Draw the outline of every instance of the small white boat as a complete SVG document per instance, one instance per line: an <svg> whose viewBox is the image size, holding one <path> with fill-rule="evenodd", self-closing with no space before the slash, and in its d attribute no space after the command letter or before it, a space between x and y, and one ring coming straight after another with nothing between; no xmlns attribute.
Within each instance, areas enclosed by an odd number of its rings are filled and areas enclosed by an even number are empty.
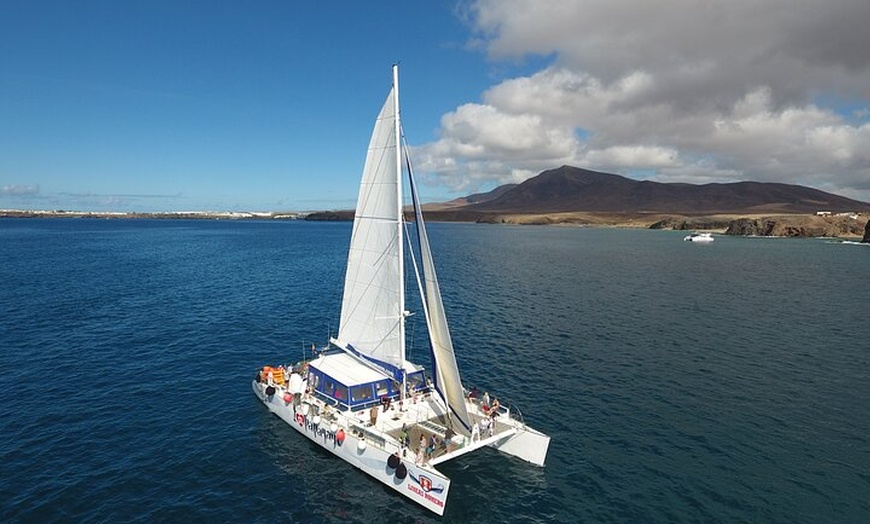
<svg viewBox="0 0 870 524"><path fill-rule="evenodd" d="M377 119L368 149L351 235L338 333L312 359L285 366L260 368L252 384L254 392L269 410L302 435L400 494L442 516L452 481L438 470L436 465L487 446L543 467L551 438L525 424L518 409L501 405L495 397L467 394L463 388L413 176L402 139L398 98L398 69L393 65L393 85ZM416 292L421 296L422 314L428 332L431 366L427 369L406 359L406 322L411 313L406 309L405 286L406 265L414 270L408 274L416 280ZM403 212L403 165L407 168L416 235L409 235ZM510 492L492 496L511 497Z"/></svg>
<svg viewBox="0 0 870 524"><path fill-rule="evenodd" d="M683 241L700 242L713 242L714 238L711 233L696 232L691 234L684 237Z"/></svg>

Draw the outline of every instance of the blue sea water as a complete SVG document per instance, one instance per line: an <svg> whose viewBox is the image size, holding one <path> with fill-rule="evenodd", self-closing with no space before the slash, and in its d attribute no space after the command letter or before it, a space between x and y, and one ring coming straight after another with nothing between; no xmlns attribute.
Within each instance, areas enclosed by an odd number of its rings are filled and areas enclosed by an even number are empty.
<svg viewBox="0 0 870 524"><path fill-rule="evenodd" d="M437 518L306 441L260 405L249 388L256 367L300 359L312 342L324 343L337 326L350 223L60 219L4 219L0 229L0 521L15 522L870 522L870 333L866 303L870 292L870 248L825 240L718 237L710 246L683 242L680 232L430 223L430 233L464 383L494 392L521 411L529 424L553 436L546 468L537 468L489 449L444 464L442 469L453 481L444 518Z"/></svg>

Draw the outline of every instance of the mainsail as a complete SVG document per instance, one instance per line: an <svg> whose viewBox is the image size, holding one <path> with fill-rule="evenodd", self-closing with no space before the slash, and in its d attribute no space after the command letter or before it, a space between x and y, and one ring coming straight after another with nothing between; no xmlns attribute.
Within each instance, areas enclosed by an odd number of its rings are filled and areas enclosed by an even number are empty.
<svg viewBox="0 0 870 524"><path fill-rule="evenodd" d="M397 90L394 84L378 116L369 145L356 209L348 259L337 344L400 369L404 367L405 350L403 314L404 310L404 289L402 277L402 244L400 234L401 218L400 177L396 175L399 164L397 156Z"/></svg>

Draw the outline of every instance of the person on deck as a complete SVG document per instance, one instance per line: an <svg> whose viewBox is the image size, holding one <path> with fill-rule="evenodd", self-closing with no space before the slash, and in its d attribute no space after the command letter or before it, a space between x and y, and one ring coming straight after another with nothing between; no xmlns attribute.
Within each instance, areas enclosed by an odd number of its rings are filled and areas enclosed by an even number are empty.
<svg viewBox="0 0 870 524"><path fill-rule="evenodd" d="M493 418L497 416L498 416L498 411L500 407L500 403L497 397L494 399L490 408L490 414Z"/></svg>
<svg viewBox="0 0 870 524"><path fill-rule="evenodd" d="M446 430L444 439L443 444L443 446L445 449L449 447L451 440L455 433L454 432L450 426Z"/></svg>
<svg viewBox="0 0 870 524"><path fill-rule="evenodd" d="M378 409L377 405L376 405L371 408L370 413L370 418L371 426L376 426L378 415Z"/></svg>
<svg viewBox="0 0 870 524"><path fill-rule="evenodd" d="M409 436L407 430L407 428L405 424L403 424L402 427L399 437L400 437L400 441L402 446L405 447L409 447Z"/></svg>
<svg viewBox="0 0 870 524"><path fill-rule="evenodd" d="M492 436L492 421L488 418L482 418L479 424L480 426L480 433L483 435Z"/></svg>

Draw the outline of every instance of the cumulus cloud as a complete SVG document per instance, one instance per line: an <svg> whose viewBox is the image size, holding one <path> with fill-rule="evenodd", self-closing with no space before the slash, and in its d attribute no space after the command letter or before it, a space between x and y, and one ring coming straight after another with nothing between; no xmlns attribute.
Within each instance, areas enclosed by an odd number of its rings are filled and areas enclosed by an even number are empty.
<svg viewBox="0 0 870 524"><path fill-rule="evenodd" d="M432 180L460 190L491 183L516 182L549 168L567 164L668 181L697 182L751 180L799 183L870 201L870 157L870 33L862 27L870 17L870 3L865 0L810 0L798 3L788 0L709 2L697 0L630 1L600 0L564 0L556 3L533 0L479 0L468 7L475 40L492 61L515 61L535 55L549 57L548 66L530 75L505 79L482 93L481 103L463 105L442 117L439 140L418 147L418 168Z"/></svg>

